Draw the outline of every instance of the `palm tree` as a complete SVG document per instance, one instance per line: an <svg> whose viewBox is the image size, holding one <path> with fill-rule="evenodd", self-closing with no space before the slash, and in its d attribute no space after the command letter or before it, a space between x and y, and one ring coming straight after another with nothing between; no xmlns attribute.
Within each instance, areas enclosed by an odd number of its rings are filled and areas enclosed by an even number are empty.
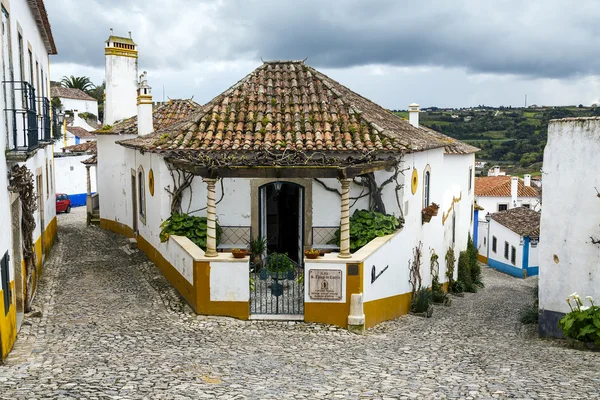
<svg viewBox="0 0 600 400"><path fill-rule="evenodd" d="M95 85L91 82L89 77L76 77L72 76L68 77L64 76L61 81L63 87L79 89L87 93L95 88Z"/></svg>

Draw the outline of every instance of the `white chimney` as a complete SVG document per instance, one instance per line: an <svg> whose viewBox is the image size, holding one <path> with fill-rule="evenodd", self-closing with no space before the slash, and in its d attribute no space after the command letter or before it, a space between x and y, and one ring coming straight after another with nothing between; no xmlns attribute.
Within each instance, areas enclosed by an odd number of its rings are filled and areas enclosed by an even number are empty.
<svg viewBox="0 0 600 400"><path fill-rule="evenodd" d="M530 185L531 187L531 175L529 174L525 174L524 177L524 185L529 187Z"/></svg>
<svg viewBox="0 0 600 400"><path fill-rule="evenodd" d="M500 167L498 166L494 166L494 175L492 176L500 176Z"/></svg>
<svg viewBox="0 0 600 400"><path fill-rule="evenodd" d="M153 109L151 89L147 81L147 73L145 70L140 76L138 83L137 96L137 111L138 135L145 135L153 132L153 118L152 113Z"/></svg>
<svg viewBox="0 0 600 400"><path fill-rule="evenodd" d="M517 177L511 177L511 203L509 207L510 208L515 208L517 205L518 192L518 188L519 178Z"/></svg>
<svg viewBox="0 0 600 400"><path fill-rule="evenodd" d="M418 128L419 126L419 104L413 103L409 105L409 123L413 126Z"/></svg>

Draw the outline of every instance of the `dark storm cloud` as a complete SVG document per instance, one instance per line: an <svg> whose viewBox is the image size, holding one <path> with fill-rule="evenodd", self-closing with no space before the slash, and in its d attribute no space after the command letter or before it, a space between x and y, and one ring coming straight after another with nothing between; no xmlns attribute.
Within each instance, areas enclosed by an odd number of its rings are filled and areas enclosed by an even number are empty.
<svg viewBox="0 0 600 400"><path fill-rule="evenodd" d="M144 51L144 63L150 67L179 66L194 62L246 59L298 59L308 57L310 64L319 67L341 68L372 64L408 66L462 67L474 72L524 75L531 77L563 77L594 74L599 70L600 30L597 20L600 15L600 2L590 1L567 2L550 0L528 1L487 1L309 0L292 2L283 0L194 1L186 0L153 1L47 0L50 16L60 55L57 61L99 66L104 64L102 47L110 26L121 35L132 29L136 41Z"/></svg>

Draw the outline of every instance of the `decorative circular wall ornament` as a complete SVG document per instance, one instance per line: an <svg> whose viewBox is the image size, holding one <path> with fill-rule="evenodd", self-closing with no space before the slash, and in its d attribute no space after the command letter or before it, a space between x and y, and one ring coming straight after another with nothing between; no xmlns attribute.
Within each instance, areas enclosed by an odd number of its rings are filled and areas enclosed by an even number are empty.
<svg viewBox="0 0 600 400"><path fill-rule="evenodd" d="M418 173L416 169L417 168L414 168L412 173L411 182L411 190L413 195L416 193L418 185Z"/></svg>
<svg viewBox="0 0 600 400"><path fill-rule="evenodd" d="M148 183L149 191L152 197L154 194L154 176L153 171L154 170L150 169L148 177Z"/></svg>

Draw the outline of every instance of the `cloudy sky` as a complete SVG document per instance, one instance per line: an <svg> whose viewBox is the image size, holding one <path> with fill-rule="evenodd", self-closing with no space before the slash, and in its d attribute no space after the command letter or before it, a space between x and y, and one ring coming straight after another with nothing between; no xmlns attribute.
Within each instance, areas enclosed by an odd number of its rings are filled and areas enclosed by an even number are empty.
<svg viewBox="0 0 600 400"><path fill-rule="evenodd" d="M162 100L163 94L171 98L190 98L204 104L263 63L261 59L307 59L307 63L359 93L388 108L403 109L413 101L425 106L461 107L481 104L523 106L527 94L528 104L548 105L589 104L600 99L600 2L593 0L570 2L562 0L426 0L142 0L45 0L59 54L52 57L52 79L59 80L63 75L88 76L100 84L104 76L104 43L112 27L116 35L127 36L130 30L139 49L140 72L147 69L155 100Z"/></svg>

